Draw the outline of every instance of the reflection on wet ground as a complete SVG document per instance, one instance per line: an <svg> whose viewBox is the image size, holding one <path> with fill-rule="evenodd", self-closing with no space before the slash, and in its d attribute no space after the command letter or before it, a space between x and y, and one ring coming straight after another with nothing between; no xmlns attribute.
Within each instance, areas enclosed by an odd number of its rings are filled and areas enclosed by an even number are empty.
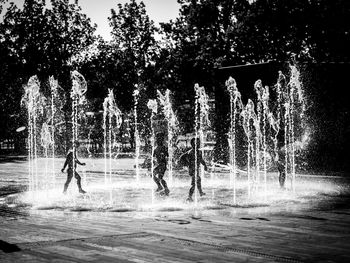
<svg viewBox="0 0 350 263"><path fill-rule="evenodd" d="M233 189L228 185L229 175L223 171L207 174L203 179L202 186L207 195L198 198L198 202L186 202L190 181L186 171L176 172L174 181L169 183L171 192L169 197L162 196L154 193L154 184L149 176L149 171L143 170L141 181L136 182L132 159L115 160L115 165L118 169L113 169L112 182L105 183L105 176L102 160L97 159L90 162L86 169L79 171L82 177L83 188L88 192L83 195L78 193L76 182L72 179L67 196L62 194L62 190L67 174L55 173L53 182L52 171L48 171L43 168L38 172L39 190L31 192L27 192L26 162L1 164L0 169L9 174L0 181L0 215L13 217L26 215L35 210L39 211L50 210L56 211L128 213L132 216L138 213L148 214L173 212L191 215L199 211L205 214L224 216L233 216L241 213L248 214L257 214L278 213L298 211L325 210L339 208L348 206L350 198L349 184L347 179L339 176L297 176L296 190L292 191L288 184L286 189L280 189L278 185L277 174L269 172L266 193L264 185L252 185L250 195L248 193L248 184L244 175L238 175L236 187L236 203L233 202ZM250 217L242 216L240 220L269 220L264 217ZM57 159L56 168L62 165L63 160ZM44 163L38 167L44 167L47 160L40 160ZM313 220L324 220L321 218L305 218Z"/></svg>

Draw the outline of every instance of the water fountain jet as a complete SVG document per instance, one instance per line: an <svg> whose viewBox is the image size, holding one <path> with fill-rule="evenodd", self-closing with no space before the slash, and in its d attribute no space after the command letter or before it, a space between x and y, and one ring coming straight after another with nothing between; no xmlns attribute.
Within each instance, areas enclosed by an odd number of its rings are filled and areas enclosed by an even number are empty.
<svg viewBox="0 0 350 263"><path fill-rule="evenodd" d="M112 149L113 145L112 138L112 133L115 129L119 129L122 123L122 113L116 104L114 95L113 90L109 89L108 95L105 99L103 103L103 119L104 141L104 148L105 170L105 185L112 183ZM110 191L110 200L112 203L112 191ZM107 180L107 170L109 171L109 180ZM107 158L109 161L109 165L108 170L107 167ZM108 121L108 127L106 126ZM115 139L115 134L114 137Z"/></svg>
<svg viewBox="0 0 350 263"><path fill-rule="evenodd" d="M167 131L168 137L167 141L168 145L168 172L169 182L171 186L173 183L173 149L174 131L176 130L178 123L177 119L172 107L170 90L166 90L164 95L158 90L157 89L158 97L160 103L163 107L164 116L165 116L167 123Z"/></svg>
<svg viewBox="0 0 350 263"><path fill-rule="evenodd" d="M237 88L236 82L231 76L225 83L230 96L230 117L229 140L229 152L230 182L230 186L233 187L233 203L236 204L236 176L237 172L236 161L236 129L237 115L243 108L243 104L241 99L241 95Z"/></svg>
<svg viewBox="0 0 350 263"><path fill-rule="evenodd" d="M199 150L202 150L204 143L204 128L210 126L209 113L209 98L205 91L205 87L201 87L196 83L194 87L195 93L195 138L198 138L200 142ZM198 149L197 143L195 143L195 204L197 205L198 201L197 186L197 172L198 166L197 153ZM203 167L200 166L200 174L201 178L204 178L204 172Z"/></svg>

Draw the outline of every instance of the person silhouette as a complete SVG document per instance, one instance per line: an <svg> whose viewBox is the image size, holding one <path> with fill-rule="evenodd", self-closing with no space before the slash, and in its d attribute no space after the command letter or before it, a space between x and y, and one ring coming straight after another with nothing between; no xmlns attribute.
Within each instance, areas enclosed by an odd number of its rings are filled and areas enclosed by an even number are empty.
<svg viewBox="0 0 350 263"><path fill-rule="evenodd" d="M157 188L156 192L164 193L164 194L168 196L170 192L167 186L167 182L163 179L165 172L167 168L168 148L164 145L164 133L160 133L156 135L156 140L157 146L154 151L153 156L156 162L156 165L153 172L154 176L153 177L154 180L157 185Z"/></svg>
<svg viewBox="0 0 350 263"><path fill-rule="evenodd" d="M75 178L77 179L77 183L79 190L79 192L83 194L87 192L83 190L81 186L81 178L79 174L77 173L76 168L77 164L84 166L86 165L85 163L81 163L77 158L76 151L79 147L80 145L78 141L75 141L74 144L75 151L71 150L68 152L63 168L62 167L61 171L63 174L65 169L68 165L67 174L67 179L64 185L64 189L63 192L65 195L69 185L69 183L70 183L74 173Z"/></svg>
<svg viewBox="0 0 350 263"><path fill-rule="evenodd" d="M191 186L187 200L188 201L192 202L193 201L192 196L194 192L196 185L201 197L202 196L206 194L202 191L201 183L200 170L200 164L202 164L206 172L208 169L206 164L199 149L200 148L200 144L199 139L193 138L191 140L191 149L180 156L180 161L183 165L188 166L189 174L191 178ZM197 156L197 160L196 162L196 158ZM197 163L197 168L196 166Z"/></svg>

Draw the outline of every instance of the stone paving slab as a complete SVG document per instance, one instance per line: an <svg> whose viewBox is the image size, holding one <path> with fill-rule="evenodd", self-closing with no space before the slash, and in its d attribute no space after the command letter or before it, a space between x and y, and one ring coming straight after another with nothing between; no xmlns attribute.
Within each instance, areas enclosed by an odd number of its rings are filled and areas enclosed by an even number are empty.
<svg viewBox="0 0 350 263"><path fill-rule="evenodd" d="M278 214L267 215L266 220L259 220L260 216L248 215L232 218L218 218L207 216L196 218L182 215L178 213L167 213L160 217L145 216L139 217L109 213L99 213L49 212L43 211L31 215L25 219L9 220L3 218L0 228L0 240L16 246L21 250L8 253L0 252L1 262L48 262L55 258L59 262L106 262L115 260L114 262L253 262L347 262L350 258L350 215L337 214L341 212L349 213L350 209L338 211L322 211L309 213L309 218L291 214L284 215ZM316 220L311 218L323 218L326 220Z"/></svg>

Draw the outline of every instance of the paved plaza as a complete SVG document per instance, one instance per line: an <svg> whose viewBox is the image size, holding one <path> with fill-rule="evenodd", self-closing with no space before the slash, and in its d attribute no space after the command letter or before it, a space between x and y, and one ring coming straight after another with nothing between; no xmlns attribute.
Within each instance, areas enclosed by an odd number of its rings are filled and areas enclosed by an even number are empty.
<svg viewBox="0 0 350 263"><path fill-rule="evenodd" d="M132 159L113 159L112 181L105 184L104 162L98 159L86 160L87 166L79 171L82 176L83 187L89 192L84 195L78 194L76 182L72 179L67 196L62 194L66 174L59 173L64 159L57 159L55 163L43 159L39 160L38 169L39 190L35 192L28 192L28 164L25 158L14 158L0 161L0 262L7 262L269 262L348 262L350 258L350 195L347 179L338 175L323 176L298 175L295 193L290 188L288 183L286 190L278 189L277 174L268 173L267 193L262 185L256 185L248 196L246 179L244 174L237 175L237 201L233 203L233 192L230 183L228 173L222 170L212 171L203 177L203 188L206 193L206 197L198 197L197 202L189 203L185 202L191 182L186 171L176 171L174 181L169 183L171 192L169 198L154 194L152 190L154 186L146 170L142 171L140 181L136 182ZM58 173L51 173L53 164Z"/></svg>

